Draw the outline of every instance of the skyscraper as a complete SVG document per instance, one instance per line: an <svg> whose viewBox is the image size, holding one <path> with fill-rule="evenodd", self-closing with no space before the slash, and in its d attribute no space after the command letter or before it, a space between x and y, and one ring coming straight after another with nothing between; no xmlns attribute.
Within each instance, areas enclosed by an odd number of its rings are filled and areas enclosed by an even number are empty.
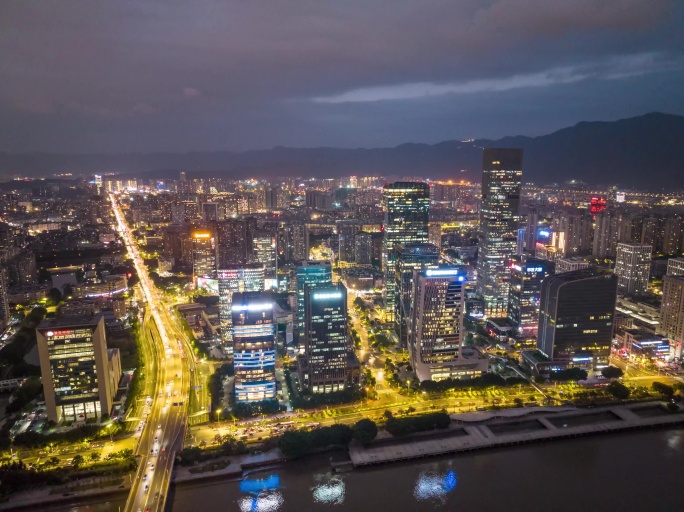
<svg viewBox="0 0 684 512"><path fill-rule="evenodd" d="M360 230L360 226L357 224L343 223L337 226L339 249L339 260L345 262L355 262L355 236Z"/></svg>
<svg viewBox="0 0 684 512"><path fill-rule="evenodd" d="M585 269L549 276L542 282L537 347L545 356L553 360L571 360L576 365L591 368L599 368L608 364L613 332L613 321L616 301L617 285L617 275L591 267Z"/></svg>
<svg viewBox="0 0 684 512"><path fill-rule="evenodd" d="M372 233L360 232L355 235L354 246L354 260L357 265L371 265L372 261L373 244Z"/></svg>
<svg viewBox="0 0 684 512"><path fill-rule="evenodd" d="M108 360L104 320L101 315L88 320L62 319L45 320L36 328L37 342L46 407L48 418L52 421L58 422L63 418L73 421L88 418L99 418L110 413L116 389L110 389L109 382Z"/></svg>
<svg viewBox="0 0 684 512"><path fill-rule="evenodd" d="M518 340L523 341L537 336L541 290L542 281L549 275L553 264L548 261L522 256L518 256L513 259L511 267L511 279L508 306L508 317L516 327Z"/></svg>
<svg viewBox="0 0 684 512"><path fill-rule="evenodd" d="M349 365L350 360L354 360L351 350L347 328L347 291L345 286L340 283L333 286L313 286L305 285L304 315L305 349L305 357L300 359L300 368L301 380L311 393L322 393L342 391L352 382Z"/></svg>
<svg viewBox="0 0 684 512"><path fill-rule="evenodd" d="M304 260L298 262L296 271L297 289L298 298L297 305L297 320L295 324L299 342L304 342L304 316L305 306L304 302L305 294L305 286L311 288L328 286L332 285L332 269L329 261L325 261Z"/></svg>
<svg viewBox="0 0 684 512"><path fill-rule="evenodd" d="M385 312L387 321L394 321L396 309L396 294L394 250L395 246L400 245L422 243L428 243L429 208L430 202L429 187L427 183L421 182L396 182L384 185L383 192L384 211L382 264L384 273L385 295Z"/></svg>
<svg viewBox="0 0 684 512"><path fill-rule="evenodd" d="M413 285L414 270L422 271L431 268L435 268L439 265L440 253L438 248L434 244L424 243L419 244L395 245L392 259L395 263L395 298L394 302L396 306L395 318L399 331L399 338L402 348L407 346L407 334L408 320L410 316Z"/></svg>
<svg viewBox="0 0 684 512"><path fill-rule="evenodd" d="M682 346L684 343L684 276L680 275L665 275L663 281L663 291L661 307L660 332L668 338L672 347L674 347L674 358L682 358Z"/></svg>
<svg viewBox="0 0 684 512"><path fill-rule="evenodd" d="M477 271L477 292L485 301L485 314L490 317L502 317L507 315L510 271L508 263L509 258L516 254L517 232L520 221L519 207L522 173L522 161L523 153L521 149L488 148L484 150L483 161L482 202L480 214L480 226L481 236L478 249Z"/></svg>
<svg viewBox="0 0 684 512"><path fill-rule="evenodd" d="M667 275L680 276L684 276L684 258L672 258L668 259L667 266L667 272L666 270Z"/></svg>
<svg viewBox="0 0 684 512"><path fill-rule="evenodd" d="M618 290L623 293L628 294L633 294L642 293L647 291L650 272L652 247L650 245L618 243L615 269L615 273L618 277Z"/></svg>
<svg viewBox="0 0 684 512"><path fill-rule="evenodd" d="M246 292L234 294L232 302L233 350L235 377L235 396L236 402L250 402L274 399L276 395L275 362L276 358L275 343L275 326L273 320L273 298L270 292Z"/></svg>
<svg viewBox="0 0 684 512"><path fill-rule="evenodd" d="M487 360L479 357L475 351L462 350L465 285L465 277L457 268L449 267L413 271L413 288L408 335L408 347L413 368L419 381L442 380L448 378L469 378L477 376L487 369Z"/></svg>
<svg viewBox="0 0 684 512"><path fill-rule="evenodd" d="M230 346L232 349L232 298L234 293L243 292L255 292L264 291L265 279L265 272L263 264L257 263L252 264L236 265L217 270L219 296L219 317L221 325L222 340L225 347Z"/></svg>
<svg viewBox="0 0 684 512"><path fill-rule="evenodd" d="M201 231L195 231L191 234L192 244L192 252L193 282L199 277L213 277L216 267L216 247L214 235L210 231L203 230Z"/></svg>
<svg viewBox="0 0 684 512"><path fill-rule="evenodd" d="M286 261L296 261L307 260L309 257L308 230L306 224L302 222L292 222L285 225L282 233L283 249L283 255Z"/></svg>

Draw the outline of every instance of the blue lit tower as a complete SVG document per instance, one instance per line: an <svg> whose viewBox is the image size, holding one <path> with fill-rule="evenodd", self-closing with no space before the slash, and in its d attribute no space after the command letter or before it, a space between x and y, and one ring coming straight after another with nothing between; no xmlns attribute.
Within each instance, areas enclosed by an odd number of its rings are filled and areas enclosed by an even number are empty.
<svg viewBox="0 0 684 512"><path fill-rule="evenodd" d="M232 301L233 346L235 377L235 396L236 402L250 402L276 398L275 362L276 358L275 343L275 325L273 319L273 298L271 292L246 292L233 294Z"/></svg>
<svg viewBox="0 0 684 512"><path fill-rule="evenodd" d="M297 280L297 315L296 330L300 342L304 340L304 311L305 285L311 288L332 285L332 269L329 261L325 261L304 260L298 262L296 274Z"/></svg>

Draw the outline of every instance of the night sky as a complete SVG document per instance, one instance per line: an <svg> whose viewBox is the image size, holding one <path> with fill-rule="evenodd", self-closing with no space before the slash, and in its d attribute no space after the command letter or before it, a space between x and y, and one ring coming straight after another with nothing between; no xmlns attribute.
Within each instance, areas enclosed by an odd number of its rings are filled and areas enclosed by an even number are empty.
<svg viewBox="0 0 684 512"><path fill-rule="evenodd" d="M684 3L680 0L334 0L257 0L57 1L3 0L0 4L0 151L94 152L236 150L290 146L381 147L404 143L515 135L541 135L583 120L612 120L657 111L684 115Z"/></svg>

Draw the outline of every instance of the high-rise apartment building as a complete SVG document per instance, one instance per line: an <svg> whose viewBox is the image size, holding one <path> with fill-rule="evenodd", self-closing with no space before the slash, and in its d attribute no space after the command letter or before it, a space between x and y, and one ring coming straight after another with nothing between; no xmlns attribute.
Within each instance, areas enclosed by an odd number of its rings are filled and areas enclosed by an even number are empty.
<svg viewBox="0 0 684 512"><path fill-rule="evenodd" d="M478 251L477 271L477 292L485 302L485 314L490 317L503 317L507 315L510 272L509 259L516 254L517 234L520 221L519 205L522 175L522 161L523 153L521 149L488 148L484 150L483 161L482 202L480 214L480 227L481 235Z"/></svg>
<svg viewBox="0 0 684 512"><path fill-rule="evenodd" d="M684 343L684 275L665 275L663 281L663 292L661 306L660 333L664 335L670 340L670 344L673 349L673 357L678 358L682 358L682 346Z"/></svg>
<svg viewBox="0 0 684 512"><path fill-rule="evenodd" d="M247 220L239 219L229 219L219 223L217 228L218 234L218 254L219 260L218 267L223 268L233 265L239 265L244 264L251 260L252 250L252 225Z"/></svg>
<svg viewBox="0 0 684 512"><path fill-rule="evenodd" d="M352 370L359 363L353 364L355 360L350 345L347 324L347 291L345 286L340 283L332 286L305 286L304 312L305 356L300 359L300 370L301 380L311 393L324 393L341 391L353 383Z"/></svg>
<svg viewBox="0 0 684 512"><path fill-rule="evenodd" d="M650 273L652 247L650 245L618 243L615 269L615 273L618 277L618 289L621 293L630 294L644 293L647 290Z"/></svg>
<svg viewBox="0 0 684 512"><path fill-rule="evenodd" d="M372 265L373 249L373 238L371 233L361 232L355 235L354 248L354 260L357 265Z"/></svg>
<svg viewBox="0 0 684 512"><path fill-rule="evenodd" d="M665 274L675 276L684 276L684 258L672 258L668 259L667 266L667 270Z"/></svg>
<svg viewBox="0 0 684 512"><path fill-rule="evenodd" d="M234 294L232 300L233 357L235 374L235 402L253 402L276 398L275 362L276 358L276 333L273 318L273 298L270 292L246 292Z"/></svg>
<svg viewBox="0 0 684 512"><path fill-rule="evenodd" d="M299 342L304 342L304 316L305 306L304 302L305 296L305 287L307 286L311 289L318 287L332 286L332 271L330 262L326 261L303 260L297 263L296 273L297 293L297 320L295 324Z"/></svg>
<svg viewBox="0 0 684 512"><path fill-rule="evenodd" d="M384 274L385 296L385 312L387 321L394 321L396 309L396 294L394 248L398 245L428 243L428 233L430 196L428 183L420 182L396 182L383 186L383 201L384 209L382 265Z"/></svg>
<svg viewBox="0 0 684 512"><path fill-rule="evenodd" d="M511 277L508 306L508 317L516 327L517 339L522 340L536 338L538 326L542 281L552 272L553 264L545 260L518 256L512 260Z"/></svg>
<svg viewBox="0 0 684 512"><path fill-rule="evenodd" d="M37 341L43 387L48 418L52 421L57 422L64 418L72 421L95 418L110 414L116 389L110 389L109 371L104 320L102 315L84 320L69 319L52 319L43 321L36 329Z"/></svg>
<svg viewBox="0 0 684 512"><path fill-rule="evenodd" d="M344 223L337 226L339 249L339 260L345 262L355 262L355 236L360 231L360 227L358 224Z"/></svg>
<svg viewBox="0 0 684 512"><path fill-rule="evenodd" d="M3 265L0 269L0 329L4 329L8 322L10 317L10 312L8 298L8 289L9 285L7 272Z"/></svg>
<svg viewBox="0 0 684 512"><path fill-rule="evenodd" d="M191 232L192 253L193 283L199 277L213 277L216 270L216 264L217 260L216 253L216 247L214 235L210 232L206 230Z"/></svg>
<svg viewBox="0 0 684 512"><path fill-rule="evenodd" d="M308 229L304 222L290 222L284 226L282 234L282 241L283 255L285 260L294 262L309 259Z"/></svg>
<svg viewBox="0 0 684 512"><path fill-rule="evenodd" d="M457 268L442 267L422 270L413 270L413 286L410 317L408 324L408 347L412 366L419 380L442 380L448 378L472 378L487 371L487 360L482 358L474 351L464 350L462 346L463 336L463 319L465 312L465 276Z"/></svg>
<svg viewBox="0 0 684 512"><path fill-rule="evenodd" d="M584 269L590 266L589 262L585 261L583 258L577 257L573 257L569 258L563 258L557 261L555 267L555 273L561 273Z"/></svg>
<svg viewBox="0 0 684 512"><path fill-rule="evenodd" d="M265 290L265 272L263 264L257 263L252 264L236 265L217 270L217 275L219 295L219 317L221 328L222 339L224 346L232 348L232 298L235 293L250 292L259 292Z"/></svg>
<svg viewBox="0 0 684 512"><path fill-rule="evenodd" d="M208 222L214 222L219 220L219 207L218 203L212 202L208 202L206 203L202 203L202 217L203 221Z"/></svg>
<svg viewBox="0 0 684 512"><path fill-rule="evenodd" d="M585 269L548 276L542 283L541 299L537 340L537 348L548 358L554 360L570 360L575 365L590 368L598 368L608 365L608 361L613 334L613 323L616 301L618 279L614 274L591 267Z"/></svg>

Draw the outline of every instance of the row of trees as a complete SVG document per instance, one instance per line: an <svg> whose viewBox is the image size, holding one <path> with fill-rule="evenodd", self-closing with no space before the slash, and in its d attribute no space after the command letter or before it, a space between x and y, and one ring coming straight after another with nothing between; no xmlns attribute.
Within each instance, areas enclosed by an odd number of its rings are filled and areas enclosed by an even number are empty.
<svg viewBox="0 0 684 512"><path fill-rule="evenodd" d="M247 418L265 415L277 414L280 410L279 402L275 399L270 399L257 402L240 402L235 404L232 411L233 415L238 418Z"/></svg>
<svg viewBox="0 0 684 512"><path fill-rule="evenodd" d="M508 387L521 384L528 384L527 380L520 377L513 377L505 378L500 375L492 373L487 373L469 380L451 379L447 379L439 381L422 381L420 384L421 389L430 392L437 392L446 391L452 389L462 389L466 388L483 389L490 387Z"/></svg>
<svg viewBox="0 0 684 512"><path fill-rule="evenodd" d="M310 409L325 405L336 405L354 402L362 399L362 392L357 388L345 388L344 390L330 393L310 394L301 394L295 397L291 397L291 404L294 409Z"/></svg>
<svg viewBox="0 0 684 512"><path fill-rule="evenodd" d="M218 446L216 447L204 450L198 447L192 447L184 448L180 454L180 464L186 466L191 465L218 457L242 454L247 452L245 443L236 439L234 436L230 435L219 436L217 436Z"/></svg>
<svg viewBox="0 0 684 512"><path fill-rule="evenodd" d="M208 379L207 384L211 399L211 405L212 411L222 407L224 396L224 390L223 379L227 376L234 376L234 367L232 363L225 363L214 372Z"/></svg>
<svg viewBox="0 0 684 512"><path fill-rule="evenodd" d="M451 422L449 415L444 411L400 418L396 417L388 411L386 413L387 420L384 428L395 437L408 435L413 433L448 428Z"/></svg>
<svg viewBox="0 0 684 512"><path fill-rule="evenodd" d="M357 439L364 444L372 441L377 434L377 425L371 420L363 419L351 427L347 425L334 425L327 427L321 427L310 430L303 429L287 431L280 437L278 445L282 452L289 458L295 458L332 446L347 446L352 439Z"/></svg>
<svg viewBox="0 0 684 512"><path fill-rule="evenodd" d="M106 426L92 425L86 425L73 429L62 432L56 432L45 434L29 431L19 434L13 440L14 445L29 448L43 448L47 446L68 443L73 443L100 439L119 434L124 430L124 426L120 423L112 423Z"/></svg>

